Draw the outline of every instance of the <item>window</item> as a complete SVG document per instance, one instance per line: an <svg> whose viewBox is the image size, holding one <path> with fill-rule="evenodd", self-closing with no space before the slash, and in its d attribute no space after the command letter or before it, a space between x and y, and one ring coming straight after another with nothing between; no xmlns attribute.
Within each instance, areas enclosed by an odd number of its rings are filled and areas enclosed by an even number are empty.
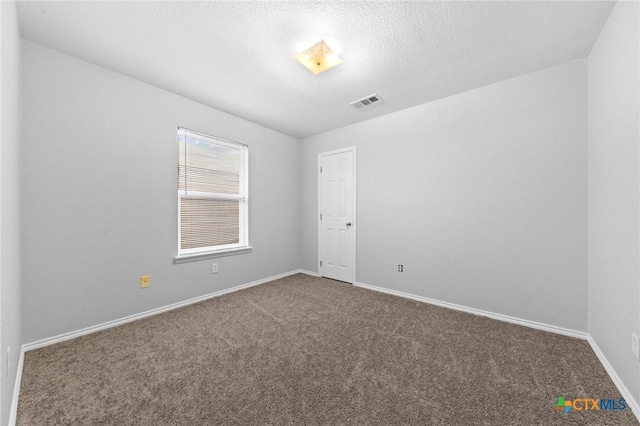
<svg viewBox="0 0 640 426"><path fill-rule="evenodd" d="M201 134L182 128L178 128L178 204L179 208L178 221L178 257L191 256L199 254L218 253L241 249L248 249L248 150L247 146Z"/></svg>

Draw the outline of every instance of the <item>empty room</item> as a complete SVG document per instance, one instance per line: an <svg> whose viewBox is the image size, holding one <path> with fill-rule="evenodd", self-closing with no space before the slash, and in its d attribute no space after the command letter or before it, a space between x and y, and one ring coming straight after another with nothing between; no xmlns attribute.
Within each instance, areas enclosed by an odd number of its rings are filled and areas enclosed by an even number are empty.
<svg viewBox="0 0 640 426"><path fill-rule="evenodd" d="M639 1L1 1L0 100L0 425L420 424L447 425L559 424L634 425L640 417L640 13Z"/></svg>

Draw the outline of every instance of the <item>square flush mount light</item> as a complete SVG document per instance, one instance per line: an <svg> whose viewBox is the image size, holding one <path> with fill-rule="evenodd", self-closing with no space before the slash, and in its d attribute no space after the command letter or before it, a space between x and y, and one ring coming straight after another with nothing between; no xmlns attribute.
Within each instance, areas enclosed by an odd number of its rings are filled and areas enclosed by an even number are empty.
<svg viewBox="0 0 640 426"><path fill-rule="evenodd" d="M331 50L324 40L321 40L309 48L299 53L294 56L299 62L315 74L325 71L343 62L341 58Z"/></svg>

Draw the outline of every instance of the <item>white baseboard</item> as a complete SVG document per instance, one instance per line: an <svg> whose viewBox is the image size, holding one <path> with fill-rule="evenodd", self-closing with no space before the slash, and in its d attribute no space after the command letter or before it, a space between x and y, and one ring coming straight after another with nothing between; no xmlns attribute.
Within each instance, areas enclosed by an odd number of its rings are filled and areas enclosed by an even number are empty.
<svg viewBox="0 0 640 426"><path fill-rule="evenodd" d="M414 300L455 310L465 312L519 325L550 332L586 340L589 336L588 333L565 328L538 322L523 319L468 307L412 294L371 285L363 283L357 282L356 286L384 293Z"/></svg>
<svg viewBox="0 0 640 426"><path fill-rule="evenodd" d="M137 320L179 308L241 290L299 273L307 273L299 269L289 272L247 283L183 301L157 308L140 313L88 327L78 330L43 339L22 345L24 352L58 343L128 323Z"/></svg>
<svg viewBox="0 0 640 426"><path fill-rule="evenodd" d="M321 275L319 273L302 269L299 269L295 272L317 277L321 277Z"/></svg>
<svg viewBox="0 0 640 426"><path fill-rule="evenodd" d="M20 351L19 361L17 367L16 377L15 379L12 400L10 409L9 422L9 426L15 426L17 420L17 416L18 402L22 376L24 360L25 350L23 345Z"/></svg>
<svg viewBox="0 0 640 426"><path fill-rule="evenodd" d="M16 421L19 395L25 352L86 335L175 309L234 292L299 273L319 277L318 273L301 269L240 285L176 303L82 329L22 345L17 371L9 420L9 426L14 426ZM356 286L371 290L414 300L447 308L487 317L498 320L537 329L554 333L587 340L607 372L636 417L640 420L640 406L637 401L625 386L596 343L588 333L528 320L518 318L477 309L403 292L357 282Z"/></svg>
<svg viewBox="0 0 640 426"><path fill-rule="evenodd" d="M631 409L635 416L640 422L640 406L638 402L624 384L611 365L608 360L591 335L587 339L592 349L618 389L627 404Z"/></svg>
<svg viewBox="0 0 640 426"><path fill-rule="evenodd" d="M594 352L638 420L640 421L640 406L632 394L626 387L594 340L591 335L587 333L546 324L517 318L450 303L398 291L361 283L356 283L356 286L384 293L414 300L477 315L485 316L494 319L528 327L587 340Z"/></svg>

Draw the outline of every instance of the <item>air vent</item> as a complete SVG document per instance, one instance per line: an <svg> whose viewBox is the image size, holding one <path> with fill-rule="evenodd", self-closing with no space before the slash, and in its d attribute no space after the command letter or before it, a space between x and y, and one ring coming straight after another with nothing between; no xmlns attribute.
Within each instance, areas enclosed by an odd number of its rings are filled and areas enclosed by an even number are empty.
<svg viewBox="0 0 640 426"><path fill-rule="evenodd" d="M373 94L363 98L350 103L351 106L357 109L359 109L373 104L376 103L382 102L382 100L377 94Z"/></svg>

